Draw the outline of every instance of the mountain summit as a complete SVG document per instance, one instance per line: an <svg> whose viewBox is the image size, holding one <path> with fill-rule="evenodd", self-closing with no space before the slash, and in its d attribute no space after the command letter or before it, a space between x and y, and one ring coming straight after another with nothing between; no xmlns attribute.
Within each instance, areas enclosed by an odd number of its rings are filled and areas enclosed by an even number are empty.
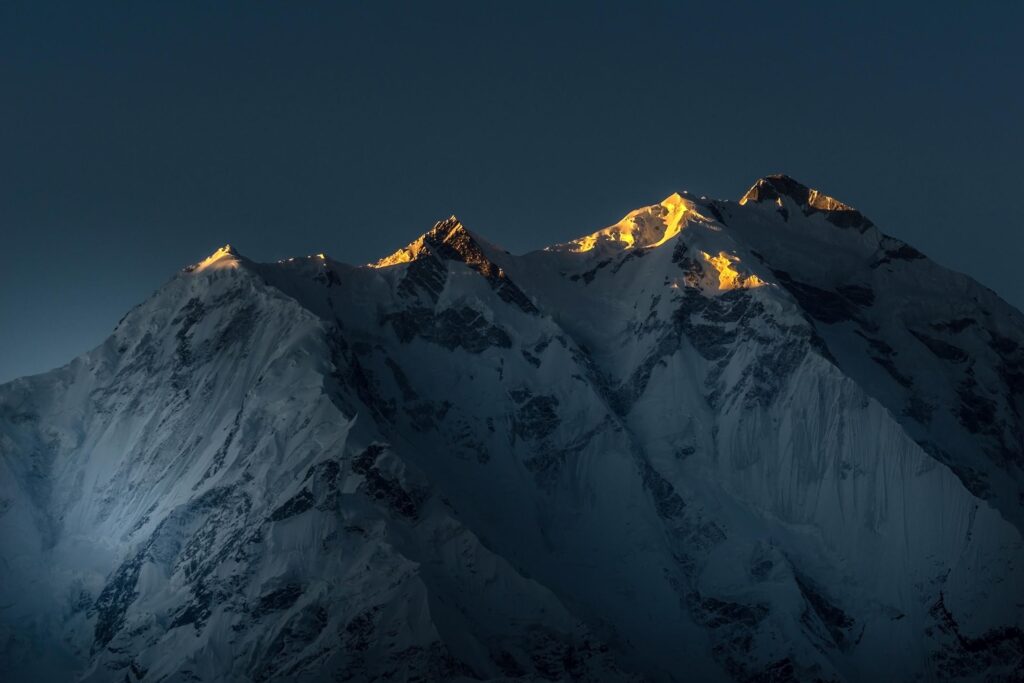
<svg viewBox="0 0 1024 683"><path fill-rule="evenodd" d="M784 197L792 201L807 215L819 212L825 215L829 221L841 227L854 228L863 232L874 225L856 209L818 191L810 188L783 174L775 174L763 178L757 181L740 200L740 204L772 202L782 206Z"/></svg>
<svg viewBox="0 0 1024 683"><path fill-rule="evenodd" d="M493 246L451 217L374 265L355 267L318 255L261 264L226 246L175 276L122 320L107 341L58 370L0 385L0 666L8 680L153 681L348 681L1021 680L1024 672L1024 316L983 287L880 231L856 209L778 174L759 180L738 203L677 193L567 243L517 256Z"/></svg>

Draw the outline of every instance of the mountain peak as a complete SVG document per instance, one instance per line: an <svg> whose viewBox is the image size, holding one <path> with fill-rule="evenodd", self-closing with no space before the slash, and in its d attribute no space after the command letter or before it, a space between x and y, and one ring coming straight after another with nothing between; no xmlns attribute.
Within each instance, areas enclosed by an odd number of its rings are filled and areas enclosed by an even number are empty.
<svg viewBox="0 0 1024 683"><path fill-rule="evenodd" d="M416 260L425 254L435 254L448 258L462 259L467 249L476 253L481 251L478 238L467 230L463 224L454 214L446 219L436 222L432 228L405 247L369 265L374 268L382 268Z"/></svg>
<svg viewBox="0 0 1024 683"><path fill-rule="evenodd" d="M695 204L677 191L667 197L659 203L632 211L613 225L565 244L557 245L548 249L562 251L583 252L590 251L600 247L611 248L628 249L660 246L679 233L692 215L699 216Z"/></svg>
<svg viewBox="0 0 1024 683"><path fill-rule="evenodd" d="M744 195L740 200L740 206L750 203L759 204L766 202L772 202L781 205L783 197L787 197L803 210L804 215L809 216L816 213L822 213L828 221L841 228L854 228L863 233L874 224L855 208L804 184L785 174L772 174L759 179Z"/></svg>
<svg viewBox="0 0 1024 683"><path fill-rule="evenodd" d="M233 268L237 268L240 262L245 259L231 244L225 244L200 262L186 268L186 271L193 272L199 272L211 269Z"/></svg>
<svg viewBox="0 0 1024 683"><path fill-rule="evenodd" d="M450 239L459 234L468 233L465 227L459 219L453 214L446 219L436 222L434 225L425 235L428 239L439 239L443 241Z"/></svg>

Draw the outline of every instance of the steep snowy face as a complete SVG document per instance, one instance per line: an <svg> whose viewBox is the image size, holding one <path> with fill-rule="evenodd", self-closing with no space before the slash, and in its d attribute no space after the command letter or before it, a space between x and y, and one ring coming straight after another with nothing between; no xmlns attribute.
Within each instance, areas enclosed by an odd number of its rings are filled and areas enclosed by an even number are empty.
<svg viewBox="0 0 1024 683"><path fill-rule="evenodd" d="M605 649L556 596L483 546L427 481L387 444L375 423L377 406L345 332L324 322L263 278L261 269L332 286L330 265L317 257L263 269L223 250L175 278L150 300L129 314L105 344L64 369L3 386L3 496L7 513L0 520L5 564L4 669L17 678L78 676L95 681L175 678L276 680L337 675L355 680L424 676L447 679L471 670L497 678L507 670L535 677L538 671L595 678L622 676Z"/></svg>
<svg viewBox="0 0 1024 683"><path fill-rule="evenodd" d="M990 502L1020 529L1024 524L1024 343L1022 315L978 283L942 268L905 243L882 234L854 210L827 198L809 212L810 220L796 220L762 189L741 208L723 206L723 224L740 236L768 264L778 284L797 301L842 369L881 402L923 448L950 468L972 492ZM788 179L781 186L800 199L816 195Z"/></svg>
<svg viewBox="0 0 1024 683"><path fill-rule="evenodd" d="M257 265L227 246L180 274L126 317L105 344L60 370L0 386L0 603L0 664L19 675L96 680L716 680L1011 679L1024 675L1024 507L1021 436L1024 432L1024 321L994 294L884 234L852 207L781 175L759 180L738 204L677 194L569 243L516 257L484 241L452 217L375 265L353 268L321 254Z"/></svg>

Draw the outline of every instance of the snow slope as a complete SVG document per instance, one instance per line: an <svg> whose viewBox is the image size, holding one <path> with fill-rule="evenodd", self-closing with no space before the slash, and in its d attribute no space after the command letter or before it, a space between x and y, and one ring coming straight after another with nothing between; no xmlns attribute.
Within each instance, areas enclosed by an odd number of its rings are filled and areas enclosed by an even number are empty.
<svg viewBox="0 0 1024 683"><path fill-rule="evenodd" d="M1011 680L1024 676L1024 474L1024 317L974 281L945 269L878 229L855 209L783 176L761 178L738 203L677 194L569 243L516 257L485 241L451 218L377 264L355 268L321 255L258 265L227 246L183 272L125 317L105 344L58 370L0 386L0 664L16 680L763 680Z"/></svg>

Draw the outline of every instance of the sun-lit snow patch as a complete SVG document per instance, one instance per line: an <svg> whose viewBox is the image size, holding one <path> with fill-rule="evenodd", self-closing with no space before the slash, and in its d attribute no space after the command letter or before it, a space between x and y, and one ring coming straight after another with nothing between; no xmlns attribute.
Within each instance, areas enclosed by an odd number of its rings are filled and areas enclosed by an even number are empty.
<svg viewBox="0 0 1024 683"><path fill-rule="evenodd" d="M704 218L696 211L694 203L678 193L674 193L658 204L642 208L629 213L618 223L555 248L579 253L590 251L602 245L610 245L625 249L660 246L677 235L683 229L690 218Z"/></svg>
<svg viewBox="0 0 1024 683"><path fill-rule="evenodd" d="M194 266L193 272L200 272L212 269L236 269L239 265L239 253L229 244L227 244L218 249L211 255Z"/></svg>
<svg viewBox="0 0 1024 683"><path fill-rule="evenodd" d="M760 287L766 283L757 276L753 274L743 275L733 265L740 262L739 257L723 252L713 256L701 250L701 254L705 261L711 265L718 275L718 286L721 291L741 288L746 289Z"/></svg>

